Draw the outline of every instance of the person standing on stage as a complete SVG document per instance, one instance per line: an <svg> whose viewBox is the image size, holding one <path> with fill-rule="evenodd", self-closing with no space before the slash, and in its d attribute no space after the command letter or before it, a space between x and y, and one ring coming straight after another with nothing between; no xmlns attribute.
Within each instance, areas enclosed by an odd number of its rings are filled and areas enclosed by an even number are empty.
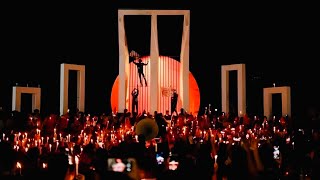
<svg viewBox="0 0 320 180"><path fill-rule="evenodd" d="M177 109L178 95L175 89L174 89L172 94L171 97L171 114L172 116L174 111L175 112L177 116L178 114Z"/></svg>
<svg viewBox="0 0 320 180"><path fill-rule="evenodd" d="M131 93L132 97L132 112L134 113L138 113L138 100L139 90L136 88L134 88Z"/></svg>

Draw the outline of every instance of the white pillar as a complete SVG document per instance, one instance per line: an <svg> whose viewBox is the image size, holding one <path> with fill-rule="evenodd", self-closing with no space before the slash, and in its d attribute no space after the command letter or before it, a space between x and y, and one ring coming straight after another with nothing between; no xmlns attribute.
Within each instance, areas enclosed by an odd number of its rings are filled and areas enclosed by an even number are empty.
<svg viewBox="0 0 320 180"><path fill-rule="evenodd" d="M158 38L157 19L157 15L152 13L151 18L151 35L150 54L150 103L150 111L148 111L152 113L155 111L159 111L158 107L159 107L160 88L159 87L159 57Z"/></svg>
<svg viewBox="0 0 320 180"><path fill-rule="evenodd" d="M129 94L128 82L129 70L129 57L127 44L126 39L125 28L124 19L124 15L122 11L118 11L118 30L119 50L119 76L118 105L118 112L122 112L129 107L128 106L129 100L128 102Z"/></svg>
<svg viewBox="0 0 320 180"><path fill-rule="evenodd" d="M284 87L274 87L264 88L263 91L263 97L264 111L264 115L268 117L269 119L272 115L272 95L280 93L281 94L282 112L282 116L288 115L291 116L291 92L290 87L286 86L282 86Z"/></svg>
<svg viewBox="0 0 320 180"><path fill-rule="evenodd" d="M244 114L246 114L246 74L245 65L243 64L241 64L237 72L237 78L238 96L238 108L239 114L237 115L242 116Z"/></svg>
<svg viewBox="0 0 320 180"><path fill-rule="evenodd" d="M235 70L237 71L237 78L238 98L238 115L241 116L245 114L246 114L246 75L245 64L234 64L230 65L222 65L221 72L221 84L222 92L221 90L222 96L222 111L229 114L229 72Z"/></svg>
<svg viewBox="0 0 320 180"><path fill-rule="evenodd" d="M28 94L32 94L32 110L33 112L36 108L37 109L40 111L41 103L41 88L35 87L23 87L13 86L12 95L12 111L16 110L20 112L21 110L21 94L23 93Z"/></svg>
<svg viewBox="0 0 320 180"><path fill-rule="evenodd" d="M182 108L189 112L190 103L189 100L189 46L190 26L190 13L188 10L184 15L183 31L182 36L182 40L180 56L180 66L181 64L180 73L180 90L179 94L182 99Z"/></svg>
<svg viewBox="0 0 320 180"><path fill-rule="evenodd" d="M179 95L182 99L182 105L184 109L189 110L189 42L189 36L190 10L118 10L118 23L119 45L119 78L118 105L119 111L121 111L128 106L129 92L128 84L129 74L129 58L128 49L126 41L124 22L124 15L151 15L151 30L150 53L150 82L148 82L149 89L150 93L150 107L147 111L151 112L158 111L160 100L159 100L161 93L159 82L159 54L158 41L157 18L158 15L184 15L184 25L182 38L181 53L180 52L181 57L180 62L181 62L180 85L180 90Z"/></svg>
<svg viewBox="0 0 320 180"><path fill-rule="evenodd" d="M68 107L68 94L69 74L69 70L76 70L77 72L77 107L80 111L84 112L85 108L85 66L83 65L67 64L63 63L60 67L60 113L61 115L67 113Z"/></svg>

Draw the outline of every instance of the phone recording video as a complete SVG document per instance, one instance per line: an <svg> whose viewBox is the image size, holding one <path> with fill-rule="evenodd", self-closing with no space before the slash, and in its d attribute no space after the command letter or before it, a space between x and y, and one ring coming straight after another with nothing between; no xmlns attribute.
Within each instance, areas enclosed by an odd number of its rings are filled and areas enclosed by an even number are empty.
<svg viewBox="0 0 320 180"><path fill-rule="evenodd" d="M164 158L163 153L157 153L156 155L156 159L159 166L160 165L164 163Z"/></svg>
<svg viewBox="0 0 320 180"><path fill-rule="evenodd" d="M121 172L131 172L132 168L132 162L130 160L122 158L108 158L108 171Z"/></svg>
<svg viewBox="0 0 320 180"><path fill-rule="evenodd" d="M279 146L274 146L273 157L273 158L278 160L279 158L280 160L280 155Z"/></svg>
<svg viewBox="0 0 320 180"><path fill-rule="evenodd" d="M169 157L169 162L168 169L171 170L177 170L178 166L179 166L179 162L178 157L177 155L172 155L170 156Z"/></svg>

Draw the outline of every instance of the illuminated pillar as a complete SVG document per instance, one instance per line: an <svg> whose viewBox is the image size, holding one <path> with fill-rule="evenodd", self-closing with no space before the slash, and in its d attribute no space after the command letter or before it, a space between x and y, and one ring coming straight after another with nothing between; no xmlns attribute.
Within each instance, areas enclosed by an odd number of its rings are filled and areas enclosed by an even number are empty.
<svg viewBox="0 0 320 180"><path fill-rule="evenodd" d="M158 39L157 20L157 16L156 14L152 14L151 19L151 35L150 54L150 100L149 105L150 103L150 110L149 112L159 111L158 107L159 105L159 99L160 95L159 86L159 56Z"/></svg>
<svg viewBox="0 0 320 180"><path fill-rule="evenodd" d="M222 98L222 111L229 114L229 72L235 70L237 71L237 75L238 101L238 111L239 109L238 115L241 116L245 114L246 114L246 77L245 64L234 64L230 65L222 65L221 72L222 80L221 78Z"/></svg>
<svg viewBox="0 0 320 180"><path fill-rule="evenodd" d="M125 29L124 18L124 14L120 11L118 11L118 30L119 50L119 84L118 103L117 112L122 112L129 107L129 90L128 86L129 66L129 56L127 44L126 39Z"/></svg>
<svg viewBox="0 0 320 180"><path fill-rule="evenodd" d="M85 66L83 65L67 64L63 63L62 65L61 63L60 80L60 113L61 115L67 113L68 107L68 94L69 74L69 70L73 70L77 71L77 107L80 111L84 112L85 108Z"/></svg>
<svg viewBox="0 0 320 180"><path fill-rule="evenodd" d="M180 66L181 64L180 73L180 92L179 92L182 99L182 107L185 111L189 111L190 106L189 99L189 48L190 24L190 13L188 10L184 15L183 31L182 36L182 40L180 56Z"/></svg>
<svg viewBox="0 0 320 180"><path fill-rule="evenodd" d="M181 56L180 63L181 61L181 72L179 75L180 83L180 87L179 96L182 101L182 106L185 110L189 111L189 38L190 10L118 10L118 21L119 43L119 83L118 110L123 112L123 109L128 107L129 97L128 78L129 80L129 56L125 33L124 20L124 15L151 15L151 24L150 59L150 90L150 109L146 109L149 112L159 111L160 108L159 103L160 102L159 98L161 94L161 89L159 83L159 52L158 41L157 18L158 15L184 15L184 20L181 50L180 54Z"/></svg>
<svg viewBox="0 0 320 180"><path fill-rule="evenodd" d="M264 115L268 117L269 119L272 115L272 94L276 94L281 93L282 113L283 116L287 115L291 116L291 92L290 87L286 86L282 86L284 87L274 87L264 88L263 91L263 99L264 111Z"/></svg>
<svg viewBox="0 0 320 180"><path fill-rule="evenodd" d="M21 110L21 94L23 93L28 94L32 94L32 110L33 112L36 108L37 109L40 111L41 95L41 88L35 87L23 87L13 86L12 97L12 111L16 110L20 112Z"/></svg>

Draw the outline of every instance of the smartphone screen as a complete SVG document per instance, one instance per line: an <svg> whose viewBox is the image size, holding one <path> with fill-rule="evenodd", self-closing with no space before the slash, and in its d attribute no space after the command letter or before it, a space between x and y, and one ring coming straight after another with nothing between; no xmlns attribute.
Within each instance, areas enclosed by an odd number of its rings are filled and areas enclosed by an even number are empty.
<svg viewBox="0 0 320 180"><path fill-rule="evenodd" d="M132 164L130 160L121 158L108 158L108 169L109 171L120 172L131 172L132 168Z"/></svg>
<svg viewBox="0 0 320 180"><path fill-rule="evenodd" d="M163 153L158 153L156 154L156 158L158 165L165 163L164 162L164 160Z"/></svg>
<svg viewBox="0 0 320 180"><path fill-rule="evenodd" d="M275 159L280 159L280 155L279 146L274 146L273 157Z"/></svg>
<svg viewBox="0 0 320 180"><path fill-rule="evenodd" d="M177 169L179 165L179 161L177 156L175 155L171 155L173 156L169 156L169 165L168 169L171 170L177 170Z"/></svg>

